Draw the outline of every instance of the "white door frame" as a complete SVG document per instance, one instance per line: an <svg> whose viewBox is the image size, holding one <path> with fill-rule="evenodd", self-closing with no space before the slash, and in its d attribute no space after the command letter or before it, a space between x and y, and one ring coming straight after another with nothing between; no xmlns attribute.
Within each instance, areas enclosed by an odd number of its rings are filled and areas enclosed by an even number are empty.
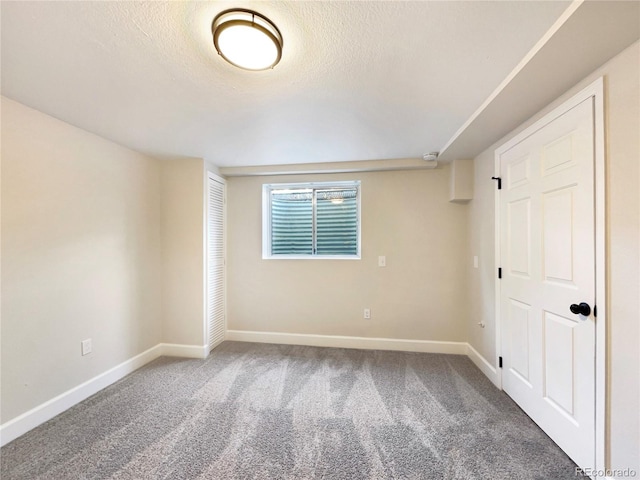
<svg viewBox="0 0 640 480"><path fill-rule="evenodd" d="M500 177L500 155L505 151L545 126L561 115L589 98L593 98L594 112L594 158L595 235L596 303L597 307L595 367L595 464L593 468L601 470L606 468L606 340L607 333L606 272L605 175L604 89L604 79L601 77L502 145L495 152L494 175ZM499 366L499 359L502 355L501 338L501 313L500 305L501 285L496 273L495 281L496 351L495 365ZM500 213L500 196L497 187L494 198L495 222L495 272L500 268L500 240L501 236ZM502 371L498 368L499 373L497 377L499 387L502 388Z"/></svg>

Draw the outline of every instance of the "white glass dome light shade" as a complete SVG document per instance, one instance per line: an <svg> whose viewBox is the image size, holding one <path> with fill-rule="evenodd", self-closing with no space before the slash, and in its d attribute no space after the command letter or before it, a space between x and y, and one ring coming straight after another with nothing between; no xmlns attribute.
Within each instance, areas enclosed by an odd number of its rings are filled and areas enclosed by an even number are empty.
<svg viewBox="0 0 640 480"><path fill-rule="evenodd" d="M214 45L218 53L228 62L242 69L258 71L272 68L279 62L282 52L282 38L278 29L269 20L253 11L237 9L225 11L216 16L212 24L212 30Z"/></svg>
<svg viewBox="0 0 640 480"><path fill-rule="evenodd" d="M250 70L260 70L267 69L274 65L278 56L278 51L276 46L270 37L262 31L252 26L241 24L237 24L229 26L221 31L218 37L218 47L223 57L233 64L239 67Z"/></svg>

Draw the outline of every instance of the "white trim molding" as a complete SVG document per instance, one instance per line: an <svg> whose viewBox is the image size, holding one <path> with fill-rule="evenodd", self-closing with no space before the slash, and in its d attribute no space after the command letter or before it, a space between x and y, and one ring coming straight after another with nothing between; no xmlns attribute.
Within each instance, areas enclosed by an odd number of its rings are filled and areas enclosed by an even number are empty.
<svg viewBox="0 0 640 480"><path fill-rule="evenodd" d="M205 359L208 354L207 346L178 345L161 343L137 355L69 390L6 422L0 426L0 446L4 446L15 439L72 407L150 362L161 356L172 356Z"/></svg>
<svg viewBox="0 0 640 480"><path fill-rule="evenodd" d="M469 358L481 371L497 388L501 389L501 376L498 370L470 344L467 344L467 351L466 353Z"/></svg>
<svg viewBox="0 0 640 480"><path fill-rule="evenodd" d="M596 324L596 390L595 394L596 408L595 430L596 440L596 449L595 460L596 468L602 469L608 466L606 439L607 435L607 422L606 418L607 404L607 374L608 312L606 283L607 269L606 254L607 250L606 223L606 162L605 129L604 96L604 78L600 77L578 94L592 97L594 104L594 145L595 163L594 167L595 183L595 245L596 293L595 304L598 309L598 318Z"/></svg>
<svg viewBox="0 0 640 480"><path fill-rule="evenodd" d="M209 353L208 346L206 345L194 345L172 344L163 343L158 345L161 349L161 356L166 356L190 358L203 359L207 357Z"/></svg>
<svg viewBox="0 0 640 480"><path fill-rule="evenodd" d="M468 344L464 342L435 341L379 338L344 336L271 332L228 330L225 336L225 340L261 343L296 345L343 348L387 350L413 352L455 354L466 355Z"/></svg>
<svg viewBox="0 0 640 480"><path fill-rule="evenodd" d="M466 355L496 387L501 388L501 379L499 371L472 346L465 342L435 341L360 337L274 332L255 331L227 330L224 341L239 341L255 343L261 343L341 348L367 349L395 351Z"/></svg>
<svg viewBox="0 0 640 480"><path fill-rule="evenodd" d="M47 421L136 370L146 364L161 356L161 345L159 344L69 390L24 413L0 426L0 445L3 446L32 429Z"/></svg>

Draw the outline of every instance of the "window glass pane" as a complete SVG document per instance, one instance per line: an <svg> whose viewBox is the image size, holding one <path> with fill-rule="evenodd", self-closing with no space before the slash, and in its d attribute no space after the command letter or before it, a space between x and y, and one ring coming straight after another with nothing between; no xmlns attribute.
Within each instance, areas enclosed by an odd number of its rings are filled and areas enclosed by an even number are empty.
<svg viewBox="0 0 640 480"><path fill-rule="evenodd" d="M357 255L357 234L358 230L357 219L357 191L356 188L316 190L316 255Z"/></svg>
<svg viewBox="0 0 640 480"><path fill-rule="evenodd" d="M271 255L290 255L313 254L313 216L312 209L313 191L309 189L298 189L294 190L271 190Z"/></svg>
<svg viewBox="0 0 640 480"><path fill-rule="evenodd" d="M300 184L263 184L263 258L360 258L360 227L359 223L360 209L360 181L347 181L343 182L304 183Z"/></svg>

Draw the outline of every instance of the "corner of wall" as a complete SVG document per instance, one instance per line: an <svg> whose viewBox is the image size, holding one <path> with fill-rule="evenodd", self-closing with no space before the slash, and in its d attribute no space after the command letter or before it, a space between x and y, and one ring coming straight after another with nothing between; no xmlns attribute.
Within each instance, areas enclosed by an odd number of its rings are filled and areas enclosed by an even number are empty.
<svg viewBox="0 0 640 480"><path fill-rule="evenodd" d="M161 170L161 188L162 288L162 341L171 344L198 346L205 344L205 285L204 268L206 264L205 231L206 219L205 186L206 170L204 160L199 158L181 158L162 161Z"/></svg>

